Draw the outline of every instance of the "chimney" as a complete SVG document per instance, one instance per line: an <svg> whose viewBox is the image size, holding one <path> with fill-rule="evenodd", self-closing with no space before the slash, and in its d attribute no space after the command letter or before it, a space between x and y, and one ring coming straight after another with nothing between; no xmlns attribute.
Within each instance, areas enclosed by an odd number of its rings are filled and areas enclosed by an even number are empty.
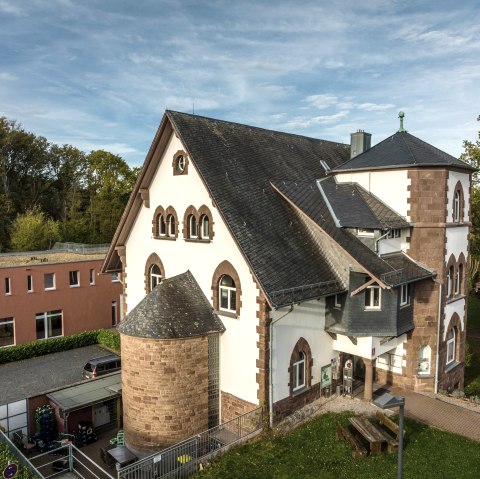
<svg viewBox="0 0 480 479"><path fill-rule="evenodd" d="M370 149L371 145L371 134L367 133L362 130L357 130L357 132L351 134L351 153L350 155L351 159L366 151Z"/></svg>

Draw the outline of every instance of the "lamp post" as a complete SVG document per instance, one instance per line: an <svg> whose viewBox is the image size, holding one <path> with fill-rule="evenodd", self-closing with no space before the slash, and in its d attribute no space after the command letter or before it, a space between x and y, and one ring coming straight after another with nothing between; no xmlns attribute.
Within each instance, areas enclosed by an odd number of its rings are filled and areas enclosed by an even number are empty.
<svg viewBox="0 0 480 479"><path fill-rule="evenodd" d="M398 479L402 479L403 461L403 448L404 414L405 396L394 396L389 393L385 393L373 402L373 404L382 409L390 409L394 407L399 407L399 436L398 459Z"/></svg>

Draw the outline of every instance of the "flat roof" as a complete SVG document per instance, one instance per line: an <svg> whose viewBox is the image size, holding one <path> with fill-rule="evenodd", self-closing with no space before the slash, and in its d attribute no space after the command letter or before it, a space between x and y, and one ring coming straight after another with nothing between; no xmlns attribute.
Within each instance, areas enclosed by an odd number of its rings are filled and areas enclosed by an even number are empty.
<svg viewBox="0 0 480 479"><path fill-rule="evenodd" d="M37 266L42 265L47 266L50 264L67 263L88 261L95 260L104 260L106 254L105 252L97 253L89 253L85 254L72 252L60 251L42 251L40 252L10 253L0 254L0 267L28 266L33 265Z"/></svg>
<svg viewBox="0 0 480 479"><path fill-rule="evenodd" d="M47 397L57 404L64 413L76 410L121 396L121 372L117 372L98 378L89 380L80 384L47 394Z"/></svg>

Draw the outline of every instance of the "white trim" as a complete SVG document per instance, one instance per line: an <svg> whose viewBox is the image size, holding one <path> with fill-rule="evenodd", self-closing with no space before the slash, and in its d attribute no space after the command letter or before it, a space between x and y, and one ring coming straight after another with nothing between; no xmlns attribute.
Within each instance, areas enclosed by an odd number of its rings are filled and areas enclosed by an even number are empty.
<svg viewBox="0 0 480 479"><path fill-rule="evenodd" d="M293 370L293 378L292 391L294 392L304 388L306 385L306 368L305 353L302 351L300 351L299 354L302 358L294 362L292 366ZM301 379L303 375L303 382L300 384Z"/></svg>
<svg viewBox="0 0 480 479"><path fill-rule="evenodd" d="M372 286L368 286L365 290L365 310L380 310L381 308L381 289L379 285L370 285ZM378 291L378 305L375 305L375 291ZM367 304L367 299L368 301L369 304Z"/></svg>
<svg viewBox="0 0 480 479"><path fill-rule="evenodd" d="M51 272L53 273L44 273L44 290L46 291L55 290L56 288L56 276L55 272ZM52 286L47 287L45 283L46 283L46 278L51 276L52 280Z"/></svg>

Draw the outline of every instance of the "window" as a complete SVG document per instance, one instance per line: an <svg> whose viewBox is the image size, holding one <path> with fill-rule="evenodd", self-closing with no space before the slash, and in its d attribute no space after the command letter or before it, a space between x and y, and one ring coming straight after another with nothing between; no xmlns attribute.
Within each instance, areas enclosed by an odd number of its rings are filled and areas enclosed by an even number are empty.
<svg viewBox="0 0 480 479"><path fill-rule="evenodd" d="M80 271L70 271L69 274L69 283L70 287L77 287L80 285L79 272Z"/></svg>
<svg viewBox="0 0 480 479"><path fill-rule="evenodd" d="M458 189L455 193L454 202L454 212L453 214L454 218L454 222L460 222L460 215L461 201L461 197L460 192Z"/></svg>
<svg viewBox="0 0 480 479"><path fill-rule="evenodd" d="M447 297L449 298L453 296L454 275L454 267L455 266L451 265L448 270L447 281Z"/></svg>
<svg viewBox="0 0 480 479"><path fill-rule="evenodd" d="M302 351L298 352L298 353L294 363L293 364L293 383L292 388L294 392L305 387L306 386L305 379L306 376L305 371L306 362L305 361L305 355Z"/></svg>
<svg viewBox="0 0 480 479"><path fill-rule="evenodd" d="M195 216L191 214L188 218L188 238L194 239L199 237L198 236L197 225Z"/></svg>
<svg viewBox="0 0 480 479"><path fill-rule="evenodd" d="M11 295L11 279L8 277L6 277L5 280L5 294L7 295Z"/></svg>
<svg viewBox="0 0 480 479"><path fill-rule="evenodd" d="M447 340L447 354L446 363L447 365L451 363L455 360L455 346L456 348L455 339L455 332L454 328L451 328L448 335Z"/></svg>
<svg viewBox="0 0 480 479"><path fill-rule="evenodd" d="M185 169L185 163L186 165L185 159L183 155L179 155L176 159L176 167L178 172L183 173Z"/></svg>
<svg viewBox="0 0 480 479"><path fill-rule="evenodd" d="M33 277L30 275L28 275L27 278L27 291L29 292L33 292Z"/></svg>
<svg viewBox="0 0 480 479"><path fill-rule="evenodd" d="M400 290L400 306L405 306L410 304L410 285L408 284L402 284Z"/></svg>
<svg viewBox="0 0 480 479"><path fill-rule="evenodd" d="M341 308L340 296L339 294L335 294L334 297L334 307L337 308Z"/></svg>
<svg viewBox="0 0 480 479"><path fill-rule="evenodd" d="M120 273L116 272L112 273L112 282L120 282Z"/></svg>
<svg viewBox="0 0 480 479"><path fill-rule="evenodd" d="M373 286L366 287L365 294L365 309L374 310L379 310L381 306L381 293L380 288L377 284Z"/></svg>
<svg viewBox="0 0 480 479"><path fill-rule="evenodd" d="M203 215L201 218L200 223L200 227L201 229L200 234L202 239L209 239L210 237L210 232L209 219L207 215Z"/></svg>
<svg viewBox="0 0 480 479"><path fill-rule="evenodd" d="M112 301L111 310L111 325L114 326L117 324L117 303L116 301Z"/></svg>
<svg viewBox="0 0 480 479"><path fill-rule="evenodd" d="M152 291L162 280L161 270L159 266L155 264L150 267L149 276L149 291Z"/></svg>
<svg viewBox="0 0 480 479"><path fill-rule="evenodd" d="M167 232L165 220L163 215L159 215L158 218L158 226L159 236L166 236L166 232Z"/></svg>
<svg viewBox="0 0 480 479"><path fill-rule="evenodd" d="M358 236L374 237L374 229L372 229L358 228L357 231Z"/></svg>
<svg viewBox="0 0 480 479"><path fill-rule="evenodd" d="M421 375L430 375L431 348L427 345L420 347L419 353L419 357L418 374Z"/></svg>
<svg viewBox="0 0 480 479"><path fill-rule="evenodd" d="M36 332L37 340L60 336L62 335L62 311L58 310L57 311L45 312L36 314Z"/></svg>
<svg viewBox="0 0 480 479"><path fill-rule="evenodd" d="M90 269L89 272L89 281L90 285L94 285L95 283L95 271L94 269Z"/></svg>
<svg viewBox="0 0 480 479"><path fill-rule="evenodd" d="M170 214L167 218L168 234L168 236L175 238L175 220L174 216Z"/></svg>
<svg viewBox="0 0 480 479"><path fill-rule="evenodd" d="M55 273L45 273L44 276L44 289L47 290L51 290L55 289Z"/></svg>
<svg viewBox="0 0 480 479"><path fill-rule="evenodd" d="M456 295L460 295L462 291L463 268L463 264L459 264L456 272L455 279L454 294Z"/></svg>
<svg viewBox="0 0 480 479"><path fill-rule="evenodd" d="M188 157L185 151L181 150L178 150L173 157L173 164L172 162L173 170L173 174L174 176L179 175L184 175L188 173Z"/></svg>
<svg viewBox="0 0 480 479"><path fill-rule="evenodd" d="M223 275L220 280L219 285L219 300L220 310L236 313L236 289L235 284L232 278L228 275Z"/></svg>
<svg viewBox="0 0 480 479"><path fill-rule="evenodd" d="M401 229L399 228L393 228L389 230L388 234L388 238L400 238L401 236Z"/></svg>
<svg viewBox="0 0 480 479"><path fill-rule="evenodd" d="M10 346L15 344L14 337L14 321L12 317L0 319L0 348L3 347Z"/></svg>

